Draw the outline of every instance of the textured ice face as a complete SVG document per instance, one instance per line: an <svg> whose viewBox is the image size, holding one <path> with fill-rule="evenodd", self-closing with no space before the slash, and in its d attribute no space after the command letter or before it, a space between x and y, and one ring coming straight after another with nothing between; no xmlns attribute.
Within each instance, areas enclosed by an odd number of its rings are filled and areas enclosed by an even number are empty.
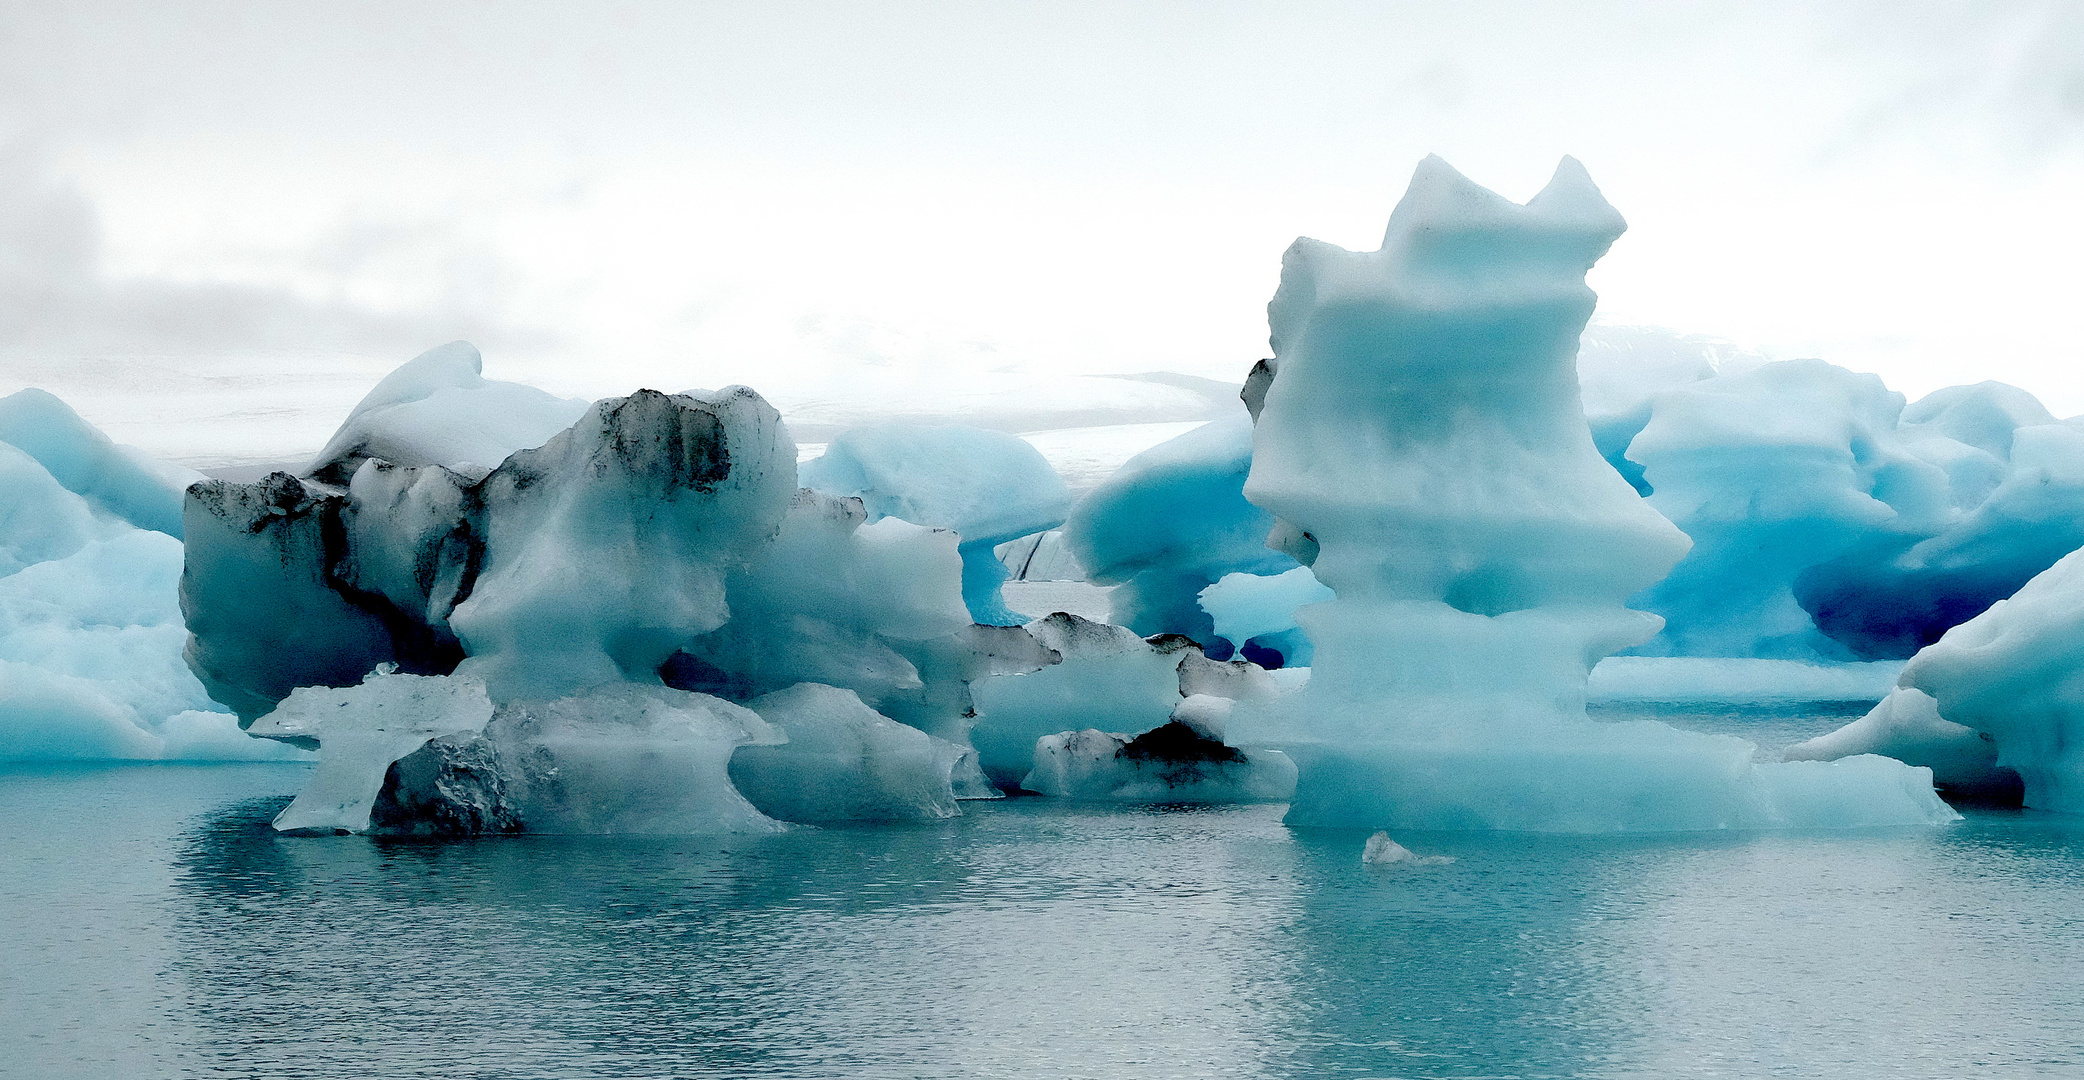
<svg viewBox="0 0 2084 1080"><path fill-rule="evenodd" d="M657 681L657 670L682 644L726 622L725 576L774 535L795 493L793 452L772 409L750 391L733 387L706 399L646 391L594 405L577 425L476 480L439 466L409 468L367 458L345 490L280 474L250 486L211 481L195 487L188 505L189 545L182 595L192 637L190 660L216 698L253 717L300 685L352 685L379 662L397 662L409 673L446 674L469 657L468 673L486 681L496 699L557 696L612 680Z"/></svg>
<svg viewBox="0 0 2084 1080"><path fill-rule="evenodd" d="M1641 464L1652 491L1647 500L1691 535L1695 548L1667 579L1646 591L1637 604L1667 617L1667 628L1652 650L1683 655L1851 658L1816 631L1792 593L1793 581L1805 568L1841 555L1881 528L1902 528L1946 510L1947 482L1941 470L1900 450L1893 435L1904 400L1871 375L1858 375L1813 359L1778 363L1691 384L1656 395L1651 421L1629 446L1629 458Z"/></svg>
<svg viewBox="0 0 2084 1080"><path fill-rule="evenodd" d="M1780 658L1800 660L1903 659L2012 591L2084 541L2084 432L2056 422L2025 392L1996 382L1945 388L1907 407L1877 379L1813 360L1763 364L1650 395L1649 416L1627 450L1656 506L1690 533L1696 546L1666 580L1638 595L1633 604L1667 617L1666 631L1639 651L1656 655Z"/></svg>
<svg viewBox="0 0 2084 1080"><path fill-rule="evenodd" d="M831 440L823 456L802 466L802 484L819 492L861 500L872 520L893 517L919 525L947 529L959 536L963 563L963 594L973 620L986 625L1018 625L1030 618L1007 610L999 589L1007 575L994 550L998 544L1061 526L1072 502L1067 487L1041 454L1026 442L1001 432L947 425L888 425L850 429Z"/></svg>
<svg viewBox="0 0 2084 1080"><path fill-rule="evenodd" d="M1794 593L1822 630L1861 657L1904 658L2013 592L2084 541L2084 432L2065 424L2034 424L1997 435L2001 424L1985 423L1981 432L1963 432L1984 445L1972 445L1905 422L1906 448L1949 472L1955 508L1940 527L1876 537L1842 558L1817 564L1795 578ZM1954 389L1978 392L1959 405L1988 405L1983 393L2010 398L2024 393L1995 383Z"/></svg>
<svg viewBox="0 0 2084 1080"><path fill-rule="evenodd" d="M486 680L496 697L547 697L618 679L655 682L658 669L685 641L723 625L730 617L724 576L776 533L796 491L794 451L774 410L750 390L734 386L705 399L646 391L594 405L580 422L536 450L518 451L476 487L484 538L482 566L468 598L457 602L448 619L469 658L462 668Z"/></svg>
<svg viewBox="0 0 2084 1080"><path fill-rule="evenodd" d="M1578 400L1574 358L1595 299L1583 275L1626 226L1574 161L1566 159L1547 188L1523 207L1476 186L1436 158L1428 158L1390 220L1382 250L1358 254L1312 240L1299 240L1284 257L1282 285L1268 309L1278 366L1257 421L1246 496L1315 541L1315 575L1346 599L1432 600L1484 615L1555 603L1621 599L1658 580L1687 549L1686 537L1649 507L1605 462L1593 443Z"/></svg>

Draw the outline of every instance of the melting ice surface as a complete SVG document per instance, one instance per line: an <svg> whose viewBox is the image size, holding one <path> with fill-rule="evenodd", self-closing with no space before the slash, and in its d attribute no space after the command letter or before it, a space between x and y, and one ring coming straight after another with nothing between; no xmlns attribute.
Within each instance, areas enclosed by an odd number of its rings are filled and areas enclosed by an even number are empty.
<svg viewBox="0 0 2084 1080"><path fill-rule="evenodd" d="M158 766L14 772L0 777L0 957L0 1073L53 1078L270 1077L1016 1077L1169 1078L1794 1076L1832 1078L2074 1075L2084 1068L2084 935L2076 931L2084 878L2084 818L1981 810L1946 828L1617 837L1398 832L1397 841L1448 866L1363 865L1367 829L1289 830L1275 805L1160 812L1020 799L967 806L964 816L906 826L837 827L725 838L515 836L459 841L277 835L267 823L303 785L308 765ZM1828 730L1839 718L1773 720L1791 739Z"/></svg>

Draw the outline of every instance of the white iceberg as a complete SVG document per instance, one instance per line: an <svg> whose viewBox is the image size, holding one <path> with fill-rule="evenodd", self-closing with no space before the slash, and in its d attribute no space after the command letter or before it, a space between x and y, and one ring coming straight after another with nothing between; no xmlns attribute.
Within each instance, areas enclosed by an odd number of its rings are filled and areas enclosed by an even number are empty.
<svg viewBox="0 0 2084 1080"><path fill-rule="evenodd" d="M323 482L344 485L366 459L377 458L399 466L442 465L460 472L488 472L517 450L537 447L576 422L588 408L588 402L559 398L528 385L483 379L481 353L468 342L456 341L427 351L383 378L359 403L303 473Z"/></svg>
<svg viewBox="0 0 2084 1080"><path fill-rule="evenodd" d="M369 828L392 832L569 831L741 831L775 824L738 795L726 770L736 746L784 743L783 730L742 707L757 699L790 713L810 682L853 703L802 713L809 748L750 755L747 776L817 775L821 753L858 736L875 749L850 782L835 773L814 800L790 803L812 789L769 782L762 795L794 817L938 814L959 798L997 797L969 744L973 681L1052 665L1059 657L1023 628L974 625L963 599L963 540L953 531L870 514L860 501L797 487L796 449L773 409L748 388L691 394L637 393L588 405L578 422L484 471L456 460L407 465L364 454L343 486L279 473L251 485L207 481L191 490L186 516L189 545L182 594L191 635L187 658L213 694L252 721L307 687L354 687L383 664L407 675L482 683L496 716L482 733L434 734L377 770ZM930 795L900 794L879 771L925 747Z"/></svg>
<svg viewBox="0 0 2084 1080"><path fill-rule="evenodd" d="M1931 769L1937 786L1951 797L2009 801L2019 796L2019 774L1998 764L1998 749L1992 736L1941 717L1936 699L1916 688L1897 688L1863 716L1842 728L1781 750L1781 759L1830 761L1861 754L1875 754Z"/></svg>
<svg viewBox="0 0 2084 1080"><path fill-rule="evenodd" d="M1019 625L1030 617L1009 612L999 589L1008 574L995 553L998 545L1062 525L1072 502L1067 486L1038 451L1021 439L1000 432L947 425L887 425L850 429L833 438L822 456L801 466L803 485L836 496L860 498L873 520L892 516L915 524L951 530L961 538L963 594L972 618L983 625Z"/></svg>

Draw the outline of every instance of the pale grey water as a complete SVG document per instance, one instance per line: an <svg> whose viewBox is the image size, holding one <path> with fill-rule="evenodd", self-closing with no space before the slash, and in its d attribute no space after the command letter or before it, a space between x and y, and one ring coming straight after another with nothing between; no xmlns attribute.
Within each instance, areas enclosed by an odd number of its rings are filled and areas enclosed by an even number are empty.
<svg viewBox="0 0 2084 1080"><path fill-rule="evenodd" d="M1717 1077L2084 1076L2084 818L1979 810L1958 826L1829 834L1717 834L1618 839L1411 833L1408 846L1459 861L1421 869L1361 865L1361 833L1285 829L1276 806L1203 811L1081 808L1034 799L970 805L967 817L934 826L822 829L756 839L642 841L536 837L447 842L278 837L265 824L302 781L301 766L30 769L0 775L0 1075L45 1077ZM1841 721L1780 717L1778 737L1798 737Z"/></svg>

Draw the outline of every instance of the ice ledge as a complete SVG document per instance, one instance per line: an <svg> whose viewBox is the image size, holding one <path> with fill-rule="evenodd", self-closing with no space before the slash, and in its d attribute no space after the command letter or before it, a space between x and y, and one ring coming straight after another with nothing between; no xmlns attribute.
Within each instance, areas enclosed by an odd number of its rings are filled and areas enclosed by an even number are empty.
<svg viewBox="0 0 2084 1080"><path fill-rule="evenodd" d="M1901 660L1823 664L1778 659L1620 656L1603 659L1591 670L1587 699L1593 703L1718 703L1748 705L1770 705L1817 701L1879 701L1892 691L1905 664Z"/></svg>

